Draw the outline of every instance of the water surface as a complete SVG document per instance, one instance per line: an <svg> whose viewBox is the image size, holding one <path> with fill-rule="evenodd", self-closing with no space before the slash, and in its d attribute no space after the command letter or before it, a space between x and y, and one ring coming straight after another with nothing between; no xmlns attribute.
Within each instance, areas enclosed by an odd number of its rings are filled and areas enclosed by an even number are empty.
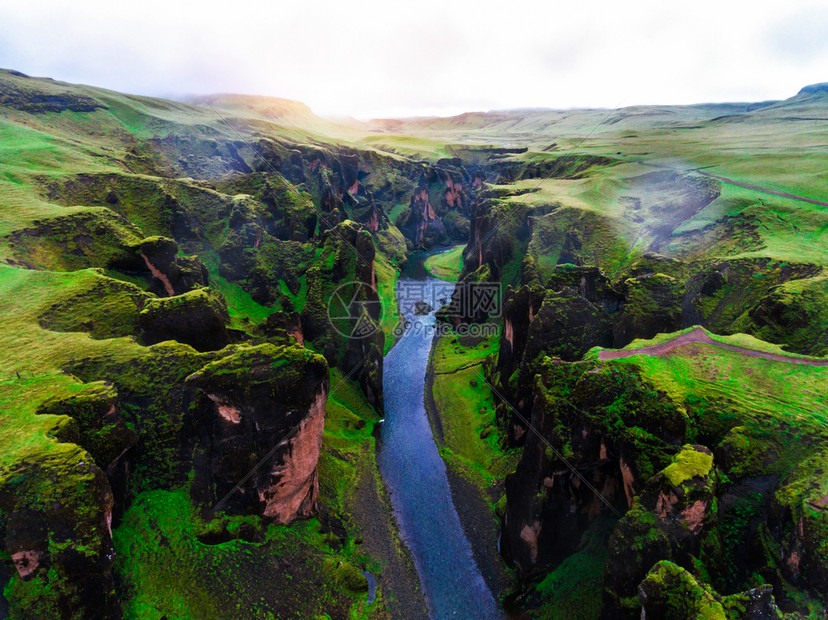
<svg viewBox="0 0 828 620"><path fill-rule="evenodd" d="M502 616L477 566L453 504L444 464L433 438L424 403L425 375L435 322L434 311L426 316L415 317L409 304L401 304L401 310L412 325L386 356L384 370L384 387L385 415L378 458L381 473L390 492L395 515L399 523L402 537L412 553L431 618L439 620L450 618L483 620ZM433 286L444 287L444 282L426 275L416 266L407 270L398 287L398 297L410 296L411 290L421 293L423 300L433 306Z"/></svg>

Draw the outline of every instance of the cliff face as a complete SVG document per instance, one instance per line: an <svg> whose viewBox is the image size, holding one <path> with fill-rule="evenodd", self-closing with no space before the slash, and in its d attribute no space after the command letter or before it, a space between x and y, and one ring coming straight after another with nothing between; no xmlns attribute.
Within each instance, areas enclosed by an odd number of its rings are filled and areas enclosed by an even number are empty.
<svg viewBox="0 0 828 620"><path fill-rule="evenodd" d="M318 469L331 365L355 381L376 411L381 413L383 332L376 329L380 316L376 261L403 262L407 242L386 216L385 205L406 201L426 167L374 152L273 141L264 132L247 141L197 135L179 124L163 137L134 139L114 115L90 120L80 116L70 132L76 138L89 132L110 136L110 167L43 175L32 169L24 189L37 204L71 207L28 217L2 238L10 258L2 269L2 317L13 322L15 361L3 364L2 402L16 402L13 425L3 428L4 461L0 466L0 529L14 574L7 590L12 612L21 617L119 617L124 599L133 595L122 583L134 545L115 558L111 535L137 500L155 492L182 493L183 505L200 511L200 519L234 523L234 518L286 523L315 515L320 485ZM336 287L362 288L350 327L368 326L370 333L357 339L337 331L328 320L328 303ZM19 106L11 113L24 124L31 113L43 114L44 130L62 134L60 110L28 110ZM81 115L124 108L103 105L75 110ZM42 81L12 75L34 88Z"/></svg>
<svg viewBox="0 0 828 620"><path fill-rule="evenodd" d="M824 525L824 474L815 464L828 445L824 431L801 420L796 440L772 437L795 398L790 391L786 404L770 405L766 399L779 372L799 391L824 371L779 361L770 362L736 351L717 351L715 346L686 344L669 353L633 356L621 360L600 362L596 355L574 364L547 358L537 366L529 412L531 424L552 446L532 432L522 431L523 453L516 471L507 478L501 550L528 584L555 569L579 551L599 520L620 518L615 525L600 581L603 594L603 618L638 618L642 607L655 614L671 605L670 592L688 579L697 580L711 602L728 608L736 603L718 593L746 591L737 596L757 608L802 612L809 605L821 606L826 559L819 542ZM664 562L682 569L668 578ZM729 384L733 376L740 376L740 386ZM754 591L758 579L769 585ZM815 404L818 419L825 405Z"/></svg>
<svg viewBox="0 0 828 620"><path fill-rule="evenodd" d="M16 574L5 593L10 606L19 617L87 617L120 618L121 611L113 580L113 552L111 535L113 496L106 476L86 451L73 444L59 444L48 454L34 455L5 470L6 478L0 488L0 502L5 518L5 551L10 555ZM35 597L30 594L33 589L41 594Z"/></svg>
<svg viewBox="0 0 828 620"><path fill-rule="evenodd" d="M654 338L700 323L719 333L762 333L800 353L823 353L825 324L813 303L824 283L820 265L759 258L727 258L739 249L762 253L752 215L685 233L676 228L682 217L660 213L658 226L626 232L641 215L647 194L623 199L634 205L626 224L609 214L524 196L513 189L489 188L474 202L461 282L500 282L504 287L499 351L486 367L504 443L523 449L518 467L507 479L501 543L503 557L517 570L526 589L517 599L529 614L558 609L568 594L555 594L550 582L600 600L603 618L639 617L643 610L655 617L692 617L696 605L726 609L736 617L763 614L821 608L824 558L817 546L816 504L823 489L819 482L806 500L798 471L814 473L810 450L824 451L823 430L813 446L805 447L810 430L799 429L798 440L784 446L775 431L787 407L800 407L787 386L781 409L763 400L770 386L810 380L768 367L754 368L752 356L724 361L714 346L682 349L663 355L673 362L644 357L637 363L601 362L592 347L626 347L635 339ZM716 185L667 175L643 176L626 189L634 195L636 182L661 192L673 183L677 212L693 214L716 197ZM606 557L594 550L607 523L613 524ZM468 322L493 320L486 316L466 316ZM687 467L704 460L704 471ZM697 599L686 594L691 586L699 591ZM584 576L584 566L601 567ZM713 247L720 258L709 259ZM728 597L719 592L742 592Z"/></svg>
<svg viewBox="0 0 828 620"><path fill-rule="evenodd" d="M568 455L564 464L537 434L522 427L519 433L526 445L515 473L506 478L507 506L504 520L502 550L527 580L546 572L576 550L582 533L599 517L627 510L654 466L665 462L667 447L684 439L687 425L671 403L633 375L619 375L584 363L570 364L551 361L547 359L541 366L534 387L529 422L559 453ZM607 411L614 411L631 422L630 428L613 429ZM662 448L651 452L639 437L642 431ZM595 490L607 501L603 503Z"/></svg>
<svg viewBox="0 0 828 620"><path fill-rule="evenodd" d="M73 368L73 373L88 380L106 377L111 381L78 384L77 395L46 400L38 412L56 421L53 433L56 440L44 454L36 452L3 469L0 502L4 516L5 546L17 570L8 594L12 609L26 617L120 617L121 610L113 579L112 526L119 521L138 484L153 488L186 487L194 503L208 515L215 505L222 514L256 514L283 524L315 513L319 487L317 466L322 438L329 381L326 360L297 345L233 345L220 352L200 354L187 346L165 343L154 347L136 348L90 359Z"/></svg>
<svg viewBox="0 0 828 620"><path fill-rule="evenodd" d="M224 510L254 511L283 523L313 514L318 493L317 464L324 425L324 413L328 390L327 366L323 358L300 347L276 347L272 345L261 345L239 351L210 363L186 379L185 384L196 389L201 410L195 426L199 433L194 452L197 456L196 481L191 492L215 504L229 495ZM236 488L249 472L252 462L256 463L267 454L271 455L248 483Z"/></svg>

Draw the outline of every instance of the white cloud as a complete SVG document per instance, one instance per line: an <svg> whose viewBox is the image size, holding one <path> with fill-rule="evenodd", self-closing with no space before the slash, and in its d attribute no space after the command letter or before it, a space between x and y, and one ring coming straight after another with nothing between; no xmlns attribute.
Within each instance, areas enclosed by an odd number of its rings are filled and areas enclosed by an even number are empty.
<svg viewBox="0 0 828 620"><path fill-rule="evenodd" d="M0 0L0 66L69 81L77 81L129 92L160 95L219 92L241 92L299 99L321 113L367 116L458 112L462 110L534 106L573 107L780 98L792 95L804 84L827 80L828 47L823 36L827 13L809 0L788 2L785 9L755 3L702 0L691 3L668 3L645 0L582 3L424 0L407 4L370 0L358 4L328 1L307 3L250 1L196 3L154 0L131 4L88 0L23 3Z"/></svg>

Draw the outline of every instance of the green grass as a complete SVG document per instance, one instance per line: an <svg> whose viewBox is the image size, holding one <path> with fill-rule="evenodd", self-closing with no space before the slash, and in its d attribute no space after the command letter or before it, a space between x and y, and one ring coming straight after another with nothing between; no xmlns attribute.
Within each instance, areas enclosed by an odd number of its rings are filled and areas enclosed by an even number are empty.
<svg viewBox="0 0 828 620"><path fill-rule="evenodd" d="M394 331L398 324L400 318L397 300L396 286L399 272L393 263L381 255L377 255L374 262L374 268L377 280L377 292L379 297L381 309L380 327L385 335L385 341L383 355L387 354L395 342Z"/></svg>
<svg viewBox="0 0 828 620"><path fill-rule="evenodd" d="M446 281L455 282L458 280L463 267L463 262L462 253L465 247L464 243L453 247L446 251L431 255L425 260L424 265L427 270L435 277Z"/></svg>
<svg viewBox="0 0 828 620"><path fill-rule="evenodd" d="M108 279L91 269L67 273L36 271L0 266L0 318L5 326L2 341L5 350L15 352L0 359L0 401L5 407L6 414L0 420L0 463L8 465L28 454L42 450L50 451L67 449L46 435L56 422L51 416L36 416L35 411L40 403L50 397L71 394L82 386L76 379L63 373L63 368L72 361L96 354L106 353L122 357L137 353L141 348L130 337L96 341L84 332L58 332L45 329L39 325L39 317L52 307L68 298L87 295Z"/></svg>
<svg viewBox="0 0 828 620"><path fill-rule="evenodd" d="M785 356L795 359L806 360L822 360L823 358L792 353L786 350L782 346L759 339L749 334L740 333L728 335L715 334L704 328L700 328L715 342L730 346L754 350L759 352ZM620 350L632 350L649 347L670 342L700 327L691 326L675 332L661 333L650 339L635 339ZM585 359L597 359L598 353L602 348L594 347L585 355Z"/></svg>
<svg viewBox="0 0 828 620"><path fill-rule="evenodd" d="M266 320L268 316L279 309L265 306L254 301L250 295L237 284L229 281L214 273L210 274L210 285L224 296L233 327L241 328L248 324L255 324Z"/></svg>
<svg viewBox="0 0 828 620"><path fill-rule="evenodd" d="M456 338L444 336L436 340L431 355L431 365L433 372L432 395L441 421L443 433L443 457L473 482L482 487L513 470L516 454L504 453L500 446L491 391L485 382L482 364L487 356L496 352L497 338L482 340L473 346L465 346Z"/></svg>
<svg viewBox="0 0 828 620"><path fill-rule="evenodd" d="M321 566L351 565L347 553L336 553L327 546L316 519L299 522L287 527L268 526L257 517L221 517L206 523L197 515L184 490L147 492L137 497L113 535L116 552L116 572L120 577L125 600L124 616L137 619L231 617L257 619L271 619L289 614L311 616L324 609L347 616L372 617L364 602L364 594L351 591ZM228 541L217 544L203 544L198 536L211 532L227 532ZM259 532L253 540L245 540L245 531Z"/></svg>
<svg viewBox="0 0 828 620"><path fill-rule="evenodd" d="M824 397L824 386L828 376L828 368L794 364L750 357L739 353L694 343L663 357L640 355L609 362L614 365L635 367L657 389L687 411L695 425L697 436L688 437L689 441L711 441L711 437L723 437L732 427L744 427L742 433L763 441L766 450L777 455L780 467L787 463L788 467L813 450L811 443L817 438L828 439L828 406Z"/></svg>

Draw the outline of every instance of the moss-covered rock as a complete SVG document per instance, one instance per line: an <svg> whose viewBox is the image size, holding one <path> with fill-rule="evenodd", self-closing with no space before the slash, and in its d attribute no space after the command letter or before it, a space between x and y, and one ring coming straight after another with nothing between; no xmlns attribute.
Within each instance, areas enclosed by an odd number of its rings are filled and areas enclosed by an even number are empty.
<svg viewBox="0 0 828 620"><path fill-rule="evenodd" d="M769 545L783 575L794 584L805 587L823 595L828 591L828 508L828 470L823 452L802 462L785 478L775 494L770 507L769 528Z"/></svg>
<svg viewBox="0 0 828 620"><path fill-rule="evenodd" d="M374 261L375 251L371 234L354 221L345 221L324 234L321 252L307 273L308 283L307 301L301 313L304 337L314 342L314 346L323 353L330 365L339 367L347 374L353 371L369 401L379 411L383 410L382 389L382 361L385 337L380 324L382 307L380 302Z"/></svg>
<svg viewBox="0 0 828 620"><path fill-rule="evenodd" d="M761 339L786 345L789 350L799 353L818 356L828 354L828 306L825 301L828 297L828 278L823 277L806 280L787 282L774 288L743 315L736 323L736 329L750 333Z"/></svg>
<svg viewBox="0 0 828 620"><path fill-rule="evenodd" d="M137 436L127 425L119 411L119 402L117 390L113 385L103 382L86 384L83 389L71 396L54 398L46 401L38 409L38 414L70 416L77 424L78 432L72 441L77 443L89 452L101 468L108 472L113 470L118 460L137 440ZM60 439L68 442L69 437Z"/></svg>
<svg viewBox="0 0 828 620"><path fill-rule="evenodd" d="M705 261L690 265L685 269L690 272L686 282L682 304L682 323L686 326L698 324L718 333L749 332L776 342L793 344L802 352L820 350L809 346L821 341L825 325L818 321L804 324L805 317L820 319L825 304L816 300L825 298L825 280L817 276L822 272L819 266L806 263L791 263L775 261L764 258L738 258L730 260L713 262Z"/></svg>
<svg viewBox="0 0 828 620"><path fill-rule="evenodd" d="M695 577L684 569L671 562L664 560L656 563L641 584L638 593L643 613L649 618L660 619L693 620L703 618L709 620L726 620L725 610L717 597L695 579Z"/></svg>
<svg viewBox="0 0 828 620"><path fill-rule="evenodd" d="M525 441L524 451L515 473L506 478L507 508L501 545L504 554L527 579L544 572L574 551L582 532L600 516L626 510L649 478L669 464L677 443L683 440L687 431L687 419L673 401L656 391L637 375L584 362L573 364L547 359L540 366L534 385L530 423L543 439L515 419L512 424Z"/></svg>
<svg viewBox="0 0 828 620"><path fill-rule="evenodd" d="M93 267L113 267L135 264L134 244L139 242L143 235L138 227L126 221L117 214L106 208L75 209L53 218L37 220L28 228L9 235L6 239L12 250L16 264L30 268L64 271Z"/></svg>
<svg viewBox="0 0 828 620"><path fill-rule="evenodd" d="M665 274L657 273L650 273L627 279L624 283L624 309L615 317L614 334L614 347L623 347L636 338L649 339L660 333L669 333L680 329L682 325L682 305L683 288L678 280Z"/></svg>
<svg viewBox="0 0 828 620"><path fill-rule="evenodd" d="M346 561L338 561L334 559L327 559L325 563L323 570L326 577L335 585L349 592L356 593L366 592L368 589L368 581L359 568L351 563Z"/></svg>
<svg viewBox="0 0 828 620"><path fill-rule="evenodd" d="M207 286L209 278L206 268L197 257L178 257L178 244L172 239L158 236L144 239L134 246L133 251L139 256L145 270L149 272L153 290L160 295L172 296L185 293L197 287Z"/></svg>
<svg viewBox="0 0 828 620"><path fill-rule="evenodd" d="M10 605L12 618L120 618L121 612L112 576L113 552L110 529L113 499L106 477L87 452L71 444L58 444L52 452L32 455L0 469L0 505L5 523L5 548L17 570L4 592Z"/></svg>
<svg viewBox="0 0 828 620"><path fill-rule="evenodd" d="M91 286L75 295L62 299L47 309L40 317L39 324L48 330L65 332L82 331L88 332L92 338L100 339L139 334L139 313L153 296L135 285L98 274Z"/></svg>
<svg viewBox="0 0 828 620"><path fill-rule="evenodd" d="M231 342L225 325L229 318L225 301L222 296L208 289L197 289L184 294L165 298L151 299L140 313L139 320L144 342L152 344L166 340L175 340L192 346L200 351L221 349Z"/></svg>
<svg viewBox="0 0 828 620"><path fill-rule="evenodd" d="M654 565L640 585L638 595L641 605L641 616L649 619L662 620L693 620L702 618L709 620L769 619L783 618L775 603L770 586L766 585L741 593L723 597L688 571L672 562L664 560Z"/></svg>
<svg viewBox="0 0 828 620"><path fill-rule="evenodd" d="M619 522L610 540L610 549L605 571L605 591L603 613L605 617L636 617L638 605L634 598L639 584L653 565L660 560L670 560L689 568L698 568L697 558L704 552L715 557L718 548L704 549L706 533L715 530L717 523L716 477L713 467L713 455L706 447L686 445L674 458L672 463L649 481L631 509Z"/></svg>
<svg viewBox="0 0 828 620"><path fill-rule="evenodd" d="M557 292L547 291L542 305L529 327L524 357L526 362L534 360L542 353L568 361L578 360L593 346L610 346L612 342L612 321L609 315L601 308L580 295L568 289Z"/></svg>
<svg viewBox="0 0 828 620"><path fill-rule="evenodd" d="M323 357L299 346L277 346L265 344L253 347L239 346L231 354L211 362L187 378L186 385L197 390L200 397L196 404L197 417L193 423L198 432L193 454L195 470L191 491L200 503L223 502L221 509L262 514L282 522L313 514L318 493L317 462L321 445L328 388L328 367ZM266 462L259 464L251 478L250 474L265 456Z"/></svg>

